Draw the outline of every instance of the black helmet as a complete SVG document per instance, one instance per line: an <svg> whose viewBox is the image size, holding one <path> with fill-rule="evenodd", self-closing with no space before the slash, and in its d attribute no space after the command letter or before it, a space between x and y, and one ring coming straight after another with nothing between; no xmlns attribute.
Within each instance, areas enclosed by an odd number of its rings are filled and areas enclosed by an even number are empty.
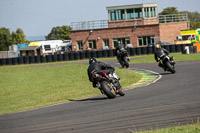
<svg viewBox="0 0 200 133"><path fill-rule="evenodd" d="M91 64L97 61L94 57L89 59L89 64Z"/></svg>

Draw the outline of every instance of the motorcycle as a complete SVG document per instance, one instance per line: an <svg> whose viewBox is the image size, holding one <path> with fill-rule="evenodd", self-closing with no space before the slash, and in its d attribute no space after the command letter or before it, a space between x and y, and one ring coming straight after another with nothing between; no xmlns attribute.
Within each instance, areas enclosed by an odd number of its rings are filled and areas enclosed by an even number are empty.
<svg viewBox="0 0 200 133"><path fill-rule="evenodd" d="M129 58L128 53L125 49L123 50L119 53L118 52L118 57L117 58L119 62L124 69L125 65L127 69L129 66L130 56Z"/></svg>
<svg viewBox="0 0 200 133"><path fill-rule="evenodd" d="M109 74L108 74L104 71L103 71L99 73L93 72L93 80L98 83L97 85L100 90L102 94L104 94L109 98L115 98L118 93L120 96L124 96L125 94L123 88L122 90L122 86L121 88L117 90L116 86L120 86L119 79L120 81L120 79L114 71L113 71Z"/></svg>
<svg viewBox="0 0 200 133"><path fill-rule="evenodd" d="M176 72L175 69L175 63L173 57L173 56L166 55L162 55L159 57L159 61L162 65L163 64L164 67L162 68L166 71L170 71L171 73L175 73ZM161 65L160 67L162 67Z"/></svg>

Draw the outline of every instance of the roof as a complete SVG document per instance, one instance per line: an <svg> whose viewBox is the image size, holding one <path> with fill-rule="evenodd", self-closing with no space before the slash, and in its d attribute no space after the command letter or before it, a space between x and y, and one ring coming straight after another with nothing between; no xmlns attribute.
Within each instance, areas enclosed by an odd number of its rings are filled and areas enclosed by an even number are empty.
<svg viewBox="0 0 200 133"><path fill-rule="evenodd" d="M113 6L107 7L106 6L107 10L111 10L124 9L136 8L149 7L156 7L159 5L156 3L150 3L148 4L139 4L129 5L117 6Z"/></svg>
<svg viewBox="0 0 200 133"><path fill-rule="evenodd" d="M28 45L31 46L39 46L40 41L35 41L37 42L32 42Z"/></svg>
<svg viewBox="0 0 200 133"><path fill-rule="evenodd" d="M22 51L29 51L34 50L40 47L36 46L27 46L29 47L24 47L21 49L19 50Z"/></svg>

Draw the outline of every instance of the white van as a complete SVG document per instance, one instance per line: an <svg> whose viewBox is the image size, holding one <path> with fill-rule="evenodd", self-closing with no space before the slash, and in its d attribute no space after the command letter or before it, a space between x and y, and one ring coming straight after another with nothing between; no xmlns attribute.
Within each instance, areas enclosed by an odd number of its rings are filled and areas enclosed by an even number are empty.
<svg viewBox="0 0 200 133"><path fill-rule="evenodd" d="M63 45L63 41L61 40L51 40L47 41L42 41L40 42L40 46L42 49L42 51L43 55L47 55L56 53L59 49L59 47Z"/></svg>

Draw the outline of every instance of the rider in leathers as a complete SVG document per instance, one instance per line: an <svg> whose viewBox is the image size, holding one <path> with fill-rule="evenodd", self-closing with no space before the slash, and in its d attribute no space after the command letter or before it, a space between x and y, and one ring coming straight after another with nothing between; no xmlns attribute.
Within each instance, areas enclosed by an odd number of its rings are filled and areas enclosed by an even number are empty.
<svg viewBox="0 0 200 133"><path fill-rule="evenodd" d="M121 59L121 53L122 51L126 51L128 56L128 53L125 49L122 43L121 45L121 42L118 42L118 46L116 47L117 57L117 58L120 63Z"/></svg>
<svg viewBox="0 0 200 133"><path fill-rule="evenodd" d="M97 86L97 81L96 83L93 79L93 74L96 73L101 74L102 70L108 74L112 72L113 71L115 71L115 68L108 64L106 64L103 62L98 61L94 58L90 58L92 59L89 59L89 66L87 72L88 70L88 75L89 79L92 83L94 88L98 87ZM119 84L119 80L116 84L115 82L114 84L117 89L120 89L121 87L120 82Z"/></svg>
<svg viewBox="0 0 200 133"><path fill-rule="evenodd" d="M157 62L158 62L161 56L168 55L169 55L169 52L165 49L160 47L162 46L160 44L156 44L155 48L156 46L156 52L155 50L154 57ZM162 67L166 72L166 67L160 62L159 62L158 66Z"/></svg>

